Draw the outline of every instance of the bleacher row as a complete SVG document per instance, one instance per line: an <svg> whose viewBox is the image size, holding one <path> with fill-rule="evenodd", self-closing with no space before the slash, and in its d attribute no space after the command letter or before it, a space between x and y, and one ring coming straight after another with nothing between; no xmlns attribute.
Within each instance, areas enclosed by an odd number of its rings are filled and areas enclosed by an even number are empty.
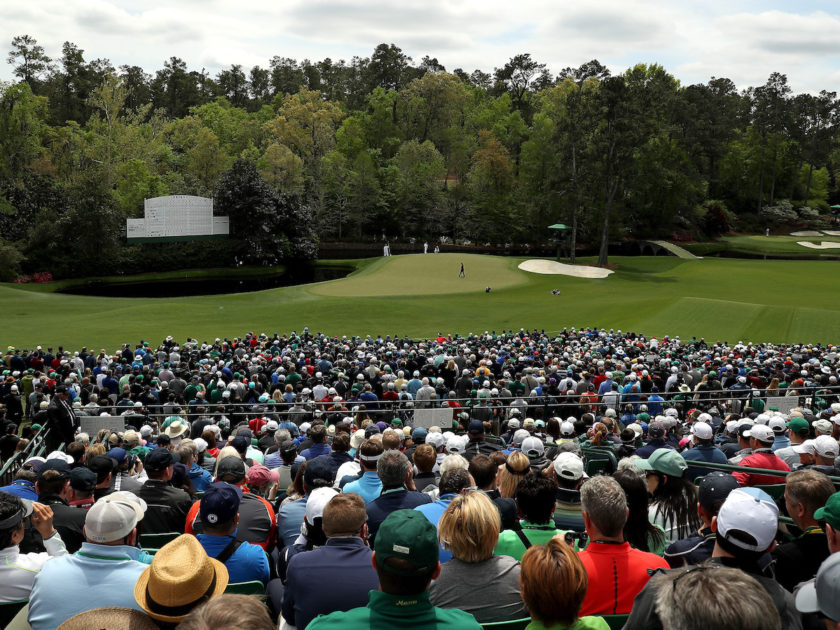
<svg viewBox="0 0 840 630"><path fill-rule="evenodd" d="M14 475L24 462L33 457L39 457L45 455L49 427L40 428L25 449L14 454L0 469L0 478L4 483ZM615 455L611 449L594 447L580 449L586 474L590 477L599 474L610 474L618 469ZM0 604L0 627L10 630L30 630L26 620L28 600ZM747 472L782 477L789 475L790 471L751 468L730 464L693 461L692 466L708 470L718 470L728 472ZM141 533L140 544L144 552L153 556L162 547L180 536L183 532ZM264 599L266 590L262 582L258 581L228 583L225 593L255 596ZM508 621L483 623L482 628L500 630L522 630L531 622L531 617ZM627 621L629 614L600 615L611 629L621 629ZM785 483L757 486L777 501L784 495ZM779 537L793 539L786 526L794 524L790 517L779 515ZM839 491L840 477L828 477ZM199 491L195 496L199 499L205 494ZM107 433L101 437L102 442L107 442ZM62 443L58 450L63 451L66 445ZM694 483L701 481L698 476Z"/></svg>

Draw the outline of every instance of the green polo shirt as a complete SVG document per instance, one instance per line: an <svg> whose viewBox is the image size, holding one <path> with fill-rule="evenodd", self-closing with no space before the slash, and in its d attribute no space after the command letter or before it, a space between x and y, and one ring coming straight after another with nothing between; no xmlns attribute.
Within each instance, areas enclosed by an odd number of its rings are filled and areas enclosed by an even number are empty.
<svg viewBox="0 0 840 630"><path fill-rule="evenodd" d="M514 530L505 530L500 533L496 547L494 551L494 555L507 555L520 562L526 551L525 546L518 535ZM532 545L544 545L556 535L565 535L567 531L554 528L553 523L541 525L533 524L523 519L521 526L526 538L530 541ZM575 542L575 548L577 551L577 542Z"/></svg>
<svg viewBox="0 0 840 630"><path fill-rule="evenodd" d="M570 625L560 624L555 624L547 625L540 621L536 620L532 620L525 628L525 630L609 630L610 626L601 616L586 616L576 619L574 623Z"/></svg>
<svg viewBox="0 0 840 630"><path fill-rule="evenodd" d="M345 612L335 612L328 615L320 615L306 627L312 630L325 630L336 628L343 630L384 630L394 628L406 629L417 628L467 630L481 630L482 627L471 614L455 609L444 609L433 606L429 600L429 590L415 596L397 596L378 591L370 591L369 602L366 607L355 608Z"/></svg>

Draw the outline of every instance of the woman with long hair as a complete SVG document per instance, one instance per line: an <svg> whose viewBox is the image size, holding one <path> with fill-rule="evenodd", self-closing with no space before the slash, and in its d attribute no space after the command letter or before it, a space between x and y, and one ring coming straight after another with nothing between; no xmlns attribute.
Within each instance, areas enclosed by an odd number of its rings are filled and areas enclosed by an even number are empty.
<svg viewBox="0 0 840 630"><path fill-rule="evenodd" d="M499 467L499 491L502 497L509 498L514 498L518 485L530 470L530 461L527 456L520 451L514 451L508 457L505 463Z"/></svg>
<svg viewBox="0 0 840 630"><path fill-rule="evenodd" d="M629 470L620 470L612 475L622 488L626 496L629 513L624 529L624 538L633 548L662 555L665 548L665 535L662 529L649 521L648 514L648 496L646 484L640 476Z"/></svg>
<svg viewBox="0 0 840 630"><path fill-rule="evenodd" d="M778 378L774 377L771 380L765 391L766 395L772 397L779 396L780 382Z"/></svg>
<svg viewBox="0 0 840 630"><path fill-rule="evenodd" d="M584 444L584 448L601 448L612 449L614 444L614 443L610 436L609 428L602 422L597 422L586 432L590 439Z"/></svg>
<svg viewBox="0 0 840 630"><path fill-rule="evenodd" d="M667 545L686 537L698 529L700 522L697 512L697 487L683 476L687 466L686 462L678 452L671 449L661 448L654 451L648 460L641 460L636 464L646 472L646 481L652 500L648 508L648 517L651 523L664 529Z"/></svg>

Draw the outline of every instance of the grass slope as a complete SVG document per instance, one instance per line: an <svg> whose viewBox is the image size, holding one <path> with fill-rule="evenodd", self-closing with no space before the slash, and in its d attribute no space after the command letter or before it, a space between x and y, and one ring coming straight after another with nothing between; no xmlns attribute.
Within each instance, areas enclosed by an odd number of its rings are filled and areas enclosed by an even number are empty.
<svg viewBox="0 0 840 630"><path fill-rule="evenodd" d="M726 252L733 255L762 256L768 256L781 258L826 259L835 259L840 258L840 250L823 250L807 248L798 244L798 241L806 241L818 244L822 241L840 241L840 237L834 237L826 235L819 237L796 237L788 235L775 235L767 237L760 235L729 235L712 242L681 244L685 249L699 256L707 256L717 253Z"/></svg>
<svg viewBox="0 0 840 630"><path fill-rule="evenodd" d="M667 257L611 258L618 272L603 280L532 274L515 269L523 259L438 253L358 261L358 271L346 279L234 295L154 299L97 298L28 291L14 285L0 285L0 311L3 317L2 347L46 345L114 350L120 343L148 339L155 342L167 335L211 340L217 336L237 336L248 330L274 333L307 327L333 335L378 334L406 334L414 336L534 327L554 331L567 326L597 325L658 335L703 336L709 340L837 343L840 339L840 306L834 296L836 262L711 259L692 261ZM459 261L464 261L468 278L457 279ZM549 294L552 288L562 289L560 297ZM491 294L483 292L486 285L493 287Z"/></svg>

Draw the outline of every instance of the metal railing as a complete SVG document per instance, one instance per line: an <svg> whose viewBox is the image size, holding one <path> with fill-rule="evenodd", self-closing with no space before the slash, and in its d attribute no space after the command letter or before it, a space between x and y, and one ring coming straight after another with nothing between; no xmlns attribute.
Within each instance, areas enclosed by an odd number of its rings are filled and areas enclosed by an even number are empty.
<svg viewBox="0 0 840 630"><path fill-rule="evenodd" d="M338 414L352 417L361 410L378 419L385 419L389 415L410 422L416 409L444 409L443 403L456 402L460 406L453 408L453 413L467 413L469 418L498 419L508 416L514 408L519 408L522 418L546 419L553 416L563 419L569 416L579 417L585 412L602 413L608 408L601 395L596 401L582 400L585 394L546 396L534 398L489 398L465 397L425 400L385 400L367 401L351 398L340 403L346 410L334 411L333 403L302 398L291 404L284 400L272 402L179 402L180 414L162 412L163 405L150 405L142 416L150 422L156 421L160 424L169 415L180 415L190 420L221 413L230 420L232 426L259 416L289 417L299 424L324 414ZM815 408L819 399L825 397L831 401L840 400L840 386L799 388L800 395L767 397L763 391L725 389L700 391L656 393L663 400L650 400L651 393L620 394L615 403L609 405L619 418L624 415L624 407L630 403L637 414L641 405L647 405L651 418L669 408L678 409L680 420L685 420L689 410L696 409L704 412L716 407L721 416L729 413L742 413L758 401L766 408L781 404L784 412L796 407ZM112 404L101 408L114 410L116 416L131 407L118 407ZM197 410L201 407L207 409L203 414Z"/></svg>

